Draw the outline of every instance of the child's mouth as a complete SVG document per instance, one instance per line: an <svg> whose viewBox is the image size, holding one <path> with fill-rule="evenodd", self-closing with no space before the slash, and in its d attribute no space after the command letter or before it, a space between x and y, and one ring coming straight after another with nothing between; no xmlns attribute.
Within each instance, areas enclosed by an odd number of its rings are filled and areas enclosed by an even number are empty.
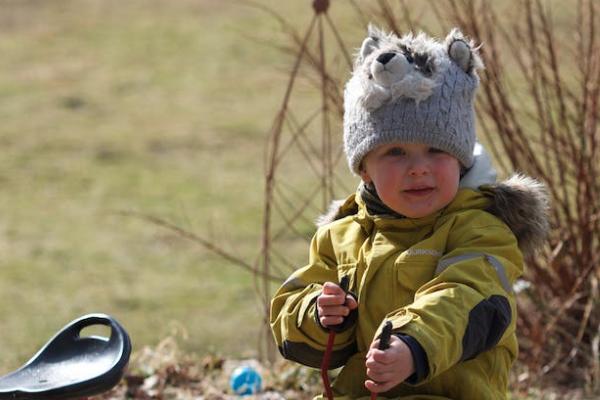
<svg viewBox="0 0 600 400"><path fill-rule="evenodd" d="M415 196L424 196L428 195L434 191L434 188L430 187L422 187L424 188L420 188L408 189L404 191L407 194Z"/></svg>

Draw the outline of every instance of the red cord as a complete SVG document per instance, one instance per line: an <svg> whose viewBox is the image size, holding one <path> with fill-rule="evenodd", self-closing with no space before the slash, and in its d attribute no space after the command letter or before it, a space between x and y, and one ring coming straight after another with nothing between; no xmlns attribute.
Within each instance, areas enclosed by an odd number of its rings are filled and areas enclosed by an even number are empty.
<svg viewBox="0 0 600 400"><path fill-rule="evenodd" d="M328 340L324 356L323 357L321 365L321 375L326 394L328 400L332 400L334 399L330 383L329 378L328 372L332 354L335 336L335 331L330 328L329 333ZM339 285L342 290L346 293L348 292L349 282L349 276L343 276L341 280Z"/></svg>
<svg viewBox="0 0 600 400"><path fill-rule="evenodd" d="M329 379L328 372L335 336L335 332L330 329L329 333L327 345L323 359L321 365L321 375L326 394L328 400L333 400L333 395Z"/></svg>
<svg viewBox="0 0 600 400"><path fill-rule="evenodd" d="M332 329L329 332L328 340L324 356L323 357L321 365L321 374L323 385L325 389L326 396L328 400L332 400L334 399L332 391L330 384L328 372L335 337L335 333ZM377 393L372 392L370 396L370 400L377 400Z"/></svg>

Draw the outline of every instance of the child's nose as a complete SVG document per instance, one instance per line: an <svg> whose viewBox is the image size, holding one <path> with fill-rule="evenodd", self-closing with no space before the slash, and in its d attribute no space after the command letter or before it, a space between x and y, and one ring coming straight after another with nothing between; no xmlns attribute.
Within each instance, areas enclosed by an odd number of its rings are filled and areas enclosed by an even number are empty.
<svg viewBox="0 0 600 400"><path fill-rule="evenodd" d="M424 157L417 156L412 158L411 157L411 162L409 166L409 174L413 176L427 175L429 173L430 169L428 160Z"/></svg>

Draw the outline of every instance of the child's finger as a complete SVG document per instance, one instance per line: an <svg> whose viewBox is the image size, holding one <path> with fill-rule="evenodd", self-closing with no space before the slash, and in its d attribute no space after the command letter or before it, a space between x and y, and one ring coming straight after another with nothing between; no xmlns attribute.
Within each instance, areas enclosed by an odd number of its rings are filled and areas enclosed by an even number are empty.
<svg viewBox="0 0 600 400"><path fill-rule="evenodd" d="M343 317L337 316L320 316L319 321L323 327L339 325L339 324L343 323Z"/></svg>
<svg viewBox="0 0 600 400"><path fill-rule="evenodd" d="M365 359L365 364L367 368L380 368L385 367L386 364L383 363L375 359L373 355L373 351L370 351L367 356L366 361Z"/></svg>
<svg viewBox="0 0 600 400"><path fill-rule="evenodd" d="M380 341L379 339L376 339L371 342L370 349L378 349Z"/></svg>
<svg viewBox="0 0 600 400"><path fill-rule="evenodd" d="M377 370L369 368L368 367L366 372L368 377L371 380L380 384L384 384L390 381L394 380L395 376L394 371L389 368L381 370Z"/></svg>
<svg viewBox="0 0 600 400"><path fill-rule="evenodd" d="M380 350L375 350L373 354L373 359L378 362L382 364L387 365L391 364L395 362L397 357L393 349L392 350L388 349L384 351Z"/></svg>
<svg viewBox="0 0 600 400"><path fill-rule="evenodd" d="M377 393L385 392L389 390L395 386L396 385L392 382L388 382L380 383L370 379L365 380L365 386L370 392Z"/></svg>
<svg viewBox="0 0 600 400"><path fill-rule="evenodd" d="M345 295L345 292L336 284L332 282L325 282L323 285L322 292L323 294L338 295Z"/></svg>
<svg viewBox="0 0 600 400"><path fill-rule="evenodd" d="M358 304L356 300L353 296L349 295L346 295L345 300L345 305L351 310L352 310L358 307Z"/></svg>
<svg viewBox="0 0 600 400"><path fill-rule="evenodd" d="M320 306L341 306L344 304L345 300L344 296L325 294L321 294L318 298L316 303Z"/></svg>
<svg viewBox="0 0 600 400"><path fill-rule="evenodd" d="M327 307L318 307L318 311L320 316L339 316L344 317L348 315L349 314L349 310L347 307L343 306L329 306Z"/></svg>
<svg viewBox="0 0 600 400"><path fill-rule="evenodd" d="M383 365L387 365L392 364L395 360L395 355L393 350L388 349L384 351L376 348L370 350L370 355L367 361L372 361Z"/></svg>
<svg viewBox="0 0 600 400"><path fill-rule="evenodd" d="M365 363L368 376L373 379L379 381L377 374L383 373L389 369L389 367L383 364L378 363L373 361L374 360L370 360Z"/></svg>

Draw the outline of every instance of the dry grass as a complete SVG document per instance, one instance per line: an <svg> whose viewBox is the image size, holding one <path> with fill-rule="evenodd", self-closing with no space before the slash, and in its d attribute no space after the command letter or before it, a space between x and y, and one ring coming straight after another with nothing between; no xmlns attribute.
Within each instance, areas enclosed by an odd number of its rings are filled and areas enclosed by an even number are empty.
<svg viewBox="0 0 600 400"><path fill-rule="evenodd" d="M220 399L227 400L239 398L229 388L229 379L234 369L241 365L253 367L262 377L262 390L255 395L244 397L248 399L275 400L308 400L321 390L318 372L291 363L279 362L267 367L255 359L235 360L212 355L208 355L198 358L184 354L178 347L178 341L173 335L161 341L156 347L145 347L136 353L124 378L119 385L112 390L97 397L99 399L121 399L125 398L142 399L187 399L198 398L216 400Z"/></svg>

